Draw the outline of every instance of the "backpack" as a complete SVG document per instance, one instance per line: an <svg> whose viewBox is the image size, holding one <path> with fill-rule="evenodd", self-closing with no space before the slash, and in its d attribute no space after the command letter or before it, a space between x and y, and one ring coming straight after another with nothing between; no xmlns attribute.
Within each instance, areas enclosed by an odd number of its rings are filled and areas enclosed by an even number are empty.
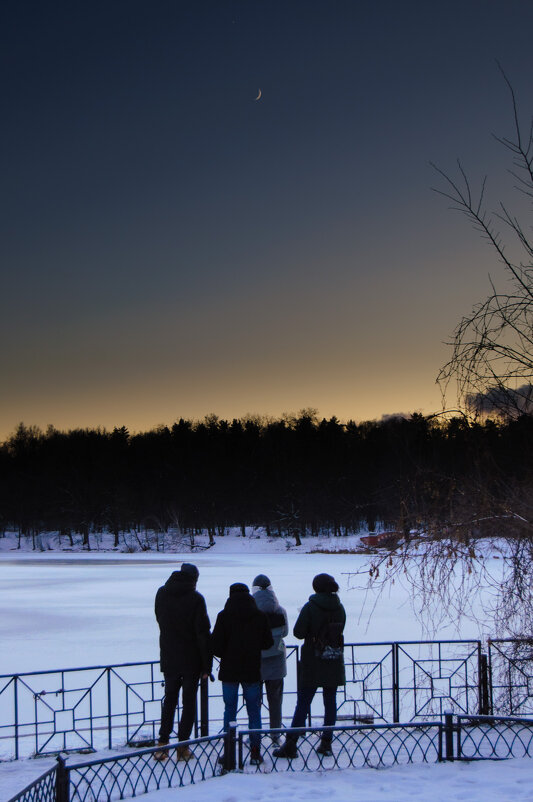
<svg viewBox="0 0 533 802"><path fill-rule="evenodd" d="M343 628L343 624L339 622L333 622L329 616L321 625L317 634L313 638L315 656L323 660L334 660L343 659L343 649L344 645Z"/></svg>

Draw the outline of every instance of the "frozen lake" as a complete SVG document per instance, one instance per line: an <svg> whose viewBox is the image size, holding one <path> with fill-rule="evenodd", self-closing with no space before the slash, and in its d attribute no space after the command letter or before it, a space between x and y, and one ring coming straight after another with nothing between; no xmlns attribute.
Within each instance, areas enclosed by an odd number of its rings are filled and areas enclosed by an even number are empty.
<svg viewBox="0 0 533 802"><path fill-rule="evenodd" d="M1 674L90 665L101 665L158 659L158 630L153 611L154 596L158 588L183 561L195 562L200 570L198 589L205 597L212 624L227 598L229 585L237 580L250 585L257 573L267 573L281 603L287 610L291 628L301 607L312 592L312 579L317 573L326 572L335 576L340 586L340 597L347 611L346 642L404 641L424 639L428 635L412 609L409 589L398 584L377 599L351 587L354 583L350 575L361 569L367 558L361 555L247 551L248 543L233 540L233 547L228 541L223 554L213 550L196 554L74 554L4 552L0 554L0 640L2 648ZM439 638L477 638L479 634L476 624L466 621L460 627L441 627L434 635ZM296 641L289 635L287 643Z"/></svg>

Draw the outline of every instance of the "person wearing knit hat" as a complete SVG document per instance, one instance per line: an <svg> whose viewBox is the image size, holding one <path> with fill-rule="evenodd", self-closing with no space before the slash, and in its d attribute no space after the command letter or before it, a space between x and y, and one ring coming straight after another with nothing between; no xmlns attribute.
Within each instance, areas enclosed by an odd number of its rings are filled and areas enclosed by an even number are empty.
<svg viewBox="0 0 533 802"><path fill-rule="evenodd" d="M271 585L270 579L264 574L260 574L253 579L252 588L252 592L254 587L265 590Z"/></svg>
<svg viewBox="0 0 533 802"><path fill-rule="evenodd" d="M339 587L335 580L331 575L324 573L315 576L312 583L312 587L316 593L338 593Z"/></svg>
<svg viewBox="0 0 533 802"><path fill-rule="evenodd" d="M282 703L284 679L287 673L285 644L283 639L288 633L288 620L286 610L281 607L275 594L268 576L260 574L253 580L252 593L258 608L267 615L274 642L270 648L262 651L261 656L261 676L266 693L269 713L270 729L278 729L282 727ZM272 734L272 741L277 744L279 739L278 734Z"/></svg>
<svg viewBox="0 0 533 802"><path fill-rule="evenodd" d="M224 731L227 732L230 723L236 720L237 713L239 685L241 685L248 715L249 730L261 730L261 652L272 647L273 641L267 616L259 610L245 583L236 582L229 587L229 596L223 610L218 613L212 636L213 653L220 658L219 677L222 683L224 706ZM260 752L261 735L253 732L250 736L250 762L257 765L263 762ZM225 755L223 759L227 768L232 768L225 763L230 757Z"/></svg>
<svg viewBox="0 0 533 802"><path fill-rule="evenodd" d="M192 563L183 563L179 571L174 571L166 582L157 592L155 602L155 612L160 631L160 664L164 679L165 693L162 708L158 745L164 747L168 744L174 725L174 718L180 690L182 690L182 713L178 727L178 741L186 741L190 738L196 715L197 690L200 677L206 678L211 674L212 658L210 639L210 624L204 597L195 590L200 571ZM176 751L178 760L188 760L194 755L186 744L179 744ZM161 761L168 759L168 749L162 748L154 753L154 759Z"/></svg>
<svg viewBox="0 0 533 802"><path fill-rule="evenodd" d="M324 727L334 726L336 722L336 696L337 686L345 684L345 676L343 654L343 632L346 619L345 610L337 594L339 588L337 583L331 575L323 573L315 576L312 583L315 593L310 596L308 601L302 608L293 629L294 636L304 641L301 651L301 656L296 707L290 728L304 727L311 710L311 703L319 686L323 689L324 711ZM296 731L289 734L282 746L273 752L274 757L293 758L298 756L297 743L300 734ZM324 756L331 756L332 730L324 730L316 752Z"/></svg>

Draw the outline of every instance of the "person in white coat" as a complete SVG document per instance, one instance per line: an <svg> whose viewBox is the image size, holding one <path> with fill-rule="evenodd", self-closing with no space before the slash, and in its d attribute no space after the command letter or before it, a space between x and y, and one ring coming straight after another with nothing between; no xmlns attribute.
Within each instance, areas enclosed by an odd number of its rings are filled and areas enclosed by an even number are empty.
<svg viewBox="0 0 533 802"><path fill-rule="evenodd" d="M260 574L253 580L252 589L252 594L258 608L267 615L274 642L273 646L261 652L261 675L267 698L270 728L282 728L282 706L284 679L287 673L286 658L286 648L283 639L288 633L288 620L286 611L279 603L273 589L269 578L264 574ZM273 740L278 743L278 737L274 735Z"/></svg>

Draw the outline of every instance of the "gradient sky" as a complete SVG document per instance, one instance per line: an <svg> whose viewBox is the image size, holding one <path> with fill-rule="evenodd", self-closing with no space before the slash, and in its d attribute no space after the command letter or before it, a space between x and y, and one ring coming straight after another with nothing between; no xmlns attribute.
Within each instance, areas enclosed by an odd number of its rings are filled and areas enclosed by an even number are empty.
<svg viewBox="0 0 533 802"><path fill-rule="evenodd" d="M235 0L4 1L0 6L1 124L0 311L0 440L21 421L43 427L127 426L134 432L183 417L200 418L212 412L229 419L251 413L278 415L314 406L322 416L361 420L401 411L435 412L442 405L435 378L450 350L443 344L463 314L489 290L487 275L500 273L487 245L430 187L440 185L428 162L452 171L458 156L475 183L489 173L488 195L493 207L510 185L507 156L491 135L512 135L511 101L494 59L499 59L514 86L526 118L533 108L532 0L392 0Z"/></svg>

